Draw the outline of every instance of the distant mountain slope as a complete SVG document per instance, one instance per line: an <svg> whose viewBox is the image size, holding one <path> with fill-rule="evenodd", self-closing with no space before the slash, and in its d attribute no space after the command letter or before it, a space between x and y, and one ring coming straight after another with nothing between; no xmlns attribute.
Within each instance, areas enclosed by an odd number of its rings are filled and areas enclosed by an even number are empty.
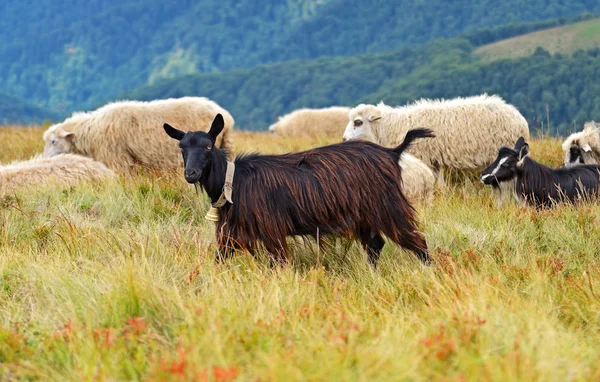
<svg viewBox="0 0 600 382"><path fill-rule="evenodd" d="M46 121L52 121L58 119L57 115L32 104L11 96L0 93L0 125L17 124L37 124Z"/></svg>
<svg viewBox="0 0 600 382"><path fill-rule="evenodd" d="M600 49L580 51L572 55L551 55L540 47L529 57L494 61L490 63L482 62L473 53L473 47L465 40L454 39L439 41L417 49L405 49L393 53L317 59L308 61L296 61L222 73L185 76L168 80L127 93L124 98L150 99L191 95L203 95L214 99L234 115L238 128L256 130L264 129L280 115L302 107L321 107L333 105L353 106L362 103L375 103L382 101L391 105L401 105L420 98L451 98L485 93L498 94L517 107L527 119L532 130L541 129L555 133L565 134L579 128L588 120L600 120Z"/></svg>
<svg viewBox="0 0 600 382"><path fill-rule="evenodd" d="M121 98L144 100L192 95L209 97L228 109L234 116L238 128L254 130L264 129L276 120L278 116L302 107L322 107L336 105L352 105L359 99L375 92L386 82L402 78L421 67L433 68L438 67L443 68L452 62L459 63L470 61L471 46L465 40L438 41L425 47L415 48L406 48L390 53L361 55L350 57L330 57L311 60L299 60L222 73L188 75L178 78L165 80L124 94Z"/></svg>
<svg viewBox="0 0 600 382"><path fill-rule="evenodd" d="M571 54L577 50L581 49L585 50L600 47L600 19L594 19L577 23L539 31L507 39L479 47L475 52L484 61L488 62L500 59L524 57L532 55L539 46L552 54L557 53Z"/></svg>
<svg viewBox="0 0 600 382"><path fill-rule="evenodd" d="M374 0L305 0L269 2L254 0L185 0L179 1L133 0L39 0L37 1L0 1L0 90L43 105L52 110L70 110L88 108L133 88L189 73L222 71L296 59L311 59L324 56L351 55L397 49L406 44L415 45L428 42L440 37L450 37L482 27L491 27L515 22L574 16L586 11L600 13L600 4L595 0L501 0L428 0L402 0L396 1Z"/></svg>

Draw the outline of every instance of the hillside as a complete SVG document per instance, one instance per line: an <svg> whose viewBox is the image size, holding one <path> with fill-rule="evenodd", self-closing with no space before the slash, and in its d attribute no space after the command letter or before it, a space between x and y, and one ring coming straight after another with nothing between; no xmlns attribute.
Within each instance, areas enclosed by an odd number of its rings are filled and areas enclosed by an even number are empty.
<svg viewBox="0 0 600 382"><path fill-rule="evenodd" d="M208 96L227 108L235 117L238 128L262 130L275 121L278 116L302 107L322 107L334 105L355 105L362 102L375 103L381 101L393 105L401 105L419 98L448 98L485 93L498 94L517 107L527 119L531 128L548 131L548 121L553 134L566 134L581 127L586 120L600 119L600 86L597 81L600 76L600 49L581 51L572 55L552 55L541 48L528 57L483 63L473 52L474 47L465 40L440 40L421 48L407 48L392 53L349 57L325 58L308 61L297 61L214 74L190 75L157 83L125 94L124 98L147 100L188 95Z"/></svg>
<svg viewBox="0 0 600 382"><path fill-rule="evenodd" d="M56 112L90 108L133 88L154 83L163 79L191 73L223 71L297 59L310 59L326 56L364 54L398 49L404 45L419 45L441 37L448 38L483 27L488 28L517 22L543 20L559 17L572 17L586 11L600 13L600 4L591 0L575 0L568 3L557 0L534 0L525 2L517 0L491 1L402 0L398 2L347 0L302 0L291 2L258 2L254 0L213 0L168 2L133 0L40 0L33 6L28 2L1 2L0 8L3 20L0 26L0 86L4 91L43 105Z"/></svg>
<svg viewBox="0 0 600 382"><path fill-rule="evenodd" d="M297 60L284 63L259 66L251 69L236 70L224 73L189 75L167 80L126 93L120 98L144 100L192 95L209 97L228 109L235 117L238 128L253 130L263 130L276 120L278 116L302 107L322 107L334 105L353 105L360 99L376 92L387 81L403 78L418 68L443 68L455 63L470 62L471 47L465 40L439 41L420 48L405 48L394 52L381 54L370 54L347 57L322 58L314 60Z"/></svg>
<svg viewBox="0 0 600 382"><path fill-rule="evenodd" d="M594 19L577 23L539 31L507 39L479 47L475 52L483 61L488 62L500 59L525 57L533 54L538 47L540 47L553 54L557 53L570 54L578 50L585 50L600 47L600 19Z"/></svg>
<svg viewBox="0 0 600 382"><path fill-rule="evenodd" d="M56 120L59 116L35 105L11 96L0 93L0 125L17 124L38 124L47 121Z"/></svg>
<svg viewBox="0 0 600 382"><path fill-rule="evenodd" d="M550 124L550 133L564 135L581 128L585 121L600 119L600 85L597 80L600 76L600 49L576 52L573 56L563 55L552 55L540 48L532 56L511 60L501 60L488 63L478 62L474 57L472 63L449 66L441 70L429 70L425 68L414 72L398 81L388 81L376 92L360 100L362 102L376 102L382 99L391 104L401 104L420 97L437 98L464 96L486 92L500 95L518 108L528 121L531 128L548 130L548 120Z"/></svg>

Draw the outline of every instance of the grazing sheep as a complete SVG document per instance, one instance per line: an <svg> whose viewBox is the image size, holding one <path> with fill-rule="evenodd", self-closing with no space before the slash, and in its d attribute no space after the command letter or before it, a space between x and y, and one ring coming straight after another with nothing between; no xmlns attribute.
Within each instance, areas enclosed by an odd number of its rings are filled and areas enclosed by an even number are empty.
<svg viewBox="0 0 600 382"><path fill-rule="evenodd" d="M434 173L425 163L413 156L407 153L403 153L400 159L399 164L402 170L402 178L403 190L406 197L413 203L421 201L430 202L433 197L436 181Z"/></svg>
<svg viewBox="0 0 600 382"><path fill-rule="evenodd" d="M331 137L339 137L343 132L349 120L348 115L350 108L346 107L330 107L321 109L299 109L279 118L277 122L269 127L269 131L281 136L307 136L316 137L320 136Z"/></svg>
<svg viewBox="0 0 600 382"><path fill-rule="evenodd" d="M160 100L148 102L130 101L115 102L91 112L77 113L63 122L52 126L44 133L44 156L49 157L62 153L72 153L87 156L102 162L112 169L126 169L138 165L155 168L174 168L182 166L180 151L177 144L163 134L156 134L165 122L176 124L187 130L202 130L207 131L216 114L224 114L225 122L224 134L215 144L231 153L232 147L231 134L234 123L232 116L217 104L207 98L185 97L184 98Z"/></svg>
<svg viewBox="0 0 600 382"><path fill-rule="evenodd" d="M566 167L570 167L580 164L600 164L600 126L593 121L585 123L583 131L572 134L564 141L562 147L565 152L565 158L564 163Z"/></svg>
<svg viewBox="0 0 600 382"><path fill-rule="evenodd" d="M0 166L0 195L11 193L21 189L31 188L54 184L64 186L71 186L84 181L97 180L114 177L114 173L103 164L92 159L83 156L71 154L60 154L50 158L45 158L38 156L26 161L13 162L11 164Z"/></svg>
<svg viewBox="0 0 600 382"><path fill-rule="evenodd" d="M471 170L483 167L495 159L497 148L502 145L511 144L520 136L529 137L528 123L514 106L505 103L500 97L484 95L446 100L421 100L403 107L393 108L382 103L376 106L361 104L350 111L348 124L343 136L344 140L365 138L386 147L393 147L399 144L410 129L418 127L430 128L436 135L435 139L419 141L408 151L436 171L446 168L454 169Z"/></svg>
<svg viewBox="0 0 600 382"><path fill-rule="evenodd" d="M548 207L560 202L573 202L581 199L598 197L600 185L600 165L583 165L566 168L553 169L540 164L529 157L529 146L521 136L517 141L513 149L506 147L500 148L496 160L482 172L481 177L482 182L495 188L499 187L503 182L513 186L513 194L518 203L525 203L539 208Z"/></svg>
<svg viewBox="0 0 600 382"><path fill-rule="evenodd" d="M179 142L185 162L184 178L190 183L200 185L210 197L214 207L220 208L216 229L218 245L228 254L233 249L247 250L254 254L259 244L263 244L267 252L280 262L287 261L286 236L307 236L315 238L330 235L342 236L359 239L368 253L370 263L375 266L384 245L383 234L404 248L413 251L422 262L430 263L425 237L417 230L415 211L404 195L402 189L402 171L397 162L404 151L415 139L433 136L429 130L417 129L407 133L405 141L393 150L368 142L347 142L284 155L261 155L257 154L237 156L234 163L228 162L224 152L213 145L224 126L223 118L218 114L209 132L184 132L165 124L165 133Z"/></svg>

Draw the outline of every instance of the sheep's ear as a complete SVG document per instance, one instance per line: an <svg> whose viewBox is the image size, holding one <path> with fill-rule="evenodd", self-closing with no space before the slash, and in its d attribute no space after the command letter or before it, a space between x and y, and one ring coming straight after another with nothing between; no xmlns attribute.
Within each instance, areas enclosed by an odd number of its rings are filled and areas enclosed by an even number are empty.
<svg viewBox="0 0 600 382"><path fill-rule="evenodd" d="M208 133L214 143L216 141L217 137L222 131L224 127L224 121L223 117L220 113L215 116L210 129Z"/></svg>
<svg viewBox="0 0 600 382"><path fill-rule="evenodd" d="M582 148L583 150L583 151L588 153L592 151L590 150L592 150L590 145L589 144L585 144L585 146L584 144Z"/></svg>
<svg viewBox="0 0 600 382"><path fill-rule="evenodd" d="M61 131L58 135L61 139L62 138L71 143L73 142L74 136L75 134L72 132L65 131Z"/></svg>
<svg viewBox="0 0 600 382"><path fill-rule="evenodd" d="M185 133L184 132L173 127L166 123L163 126L163 127L166 133L172 138L176 140L181 141L185 135Z"/></svg>
<svg viewBox="0 0 600 382"><path fill-rule="evenodd" d="M369 122L372 122L378 120L382 118L381 113L379 110L375 110L370 114L368 118Z"/></svg>

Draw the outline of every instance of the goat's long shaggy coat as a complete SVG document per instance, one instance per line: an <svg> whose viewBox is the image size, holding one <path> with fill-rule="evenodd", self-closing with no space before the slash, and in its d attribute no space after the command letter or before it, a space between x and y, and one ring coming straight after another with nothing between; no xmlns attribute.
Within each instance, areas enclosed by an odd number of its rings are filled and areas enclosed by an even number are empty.
<svg viewBox="0 0 600 382"><path fill-rule="evenodd" d="M562 147L565 154L564 164L567 166L572 166L580 164L600 164L600 128L598 124L593 121L589 121L584 126L583 131L572 134L563 142Z"/></svg>
<svg viewBox="0 0 600 382"><path fill-rule="evenodd" d="M522 137L517 140L514 149L503 147L498 150L498 155L495 161L482 171L481 178L482 182L491 186L496 189L505 189L505 185L513 188L513 194L518 202L527 204L540 208L550 207L557 203L568 201L572 202L594 198L598 198L600 185L600 165L585 165L553 169L538 163L530 158L529 146Z"/></svg>
<svg viewBox="0 0 600 382"><path fill-rule="evenodd" d="M563 168L553 169L540 164L529 158L525 158L518 177L515 182L515 195L528 204L540 207L545 206L551 206L556 203L567 201L572 202L589 199L597 198L599 194L600 182L600 166L596 165L583 165L570 168Z"/></svg>
<svg viewBox="0 0 600 382"><path fill-rule="evenodd" d="M382 233L399 245L416 252L425 252L427 248L424 237L418 232L414 210L402 192L402 172L398 164L399 156L397 152L366 142L350 142L315 149L304 152L277 156L263 155L252 155L238 156L235 161L236 169L233 185L233 204L228 204L221 209L217 231L222 245L229 238L242 248L255 251L257 244L264 243L268 252L282 256L287 252L286 237L293 235L335 235L356 238ZM225 171L212 171L206 188L214 203L221 193Z"/></svg>
<svg viewBox="0 0 600 382"><path fill-rule="evenodd" d="M437 135L435 139L421 140L408 151L436 170L444 168L472 170L486 166L495 159L498 147L505 145L511 145L521 136L529 138L529 131L527 121L514 106L506 103L498 96L485 95L447 100L421 100L403 107L394 108L381 103L377 106L361 104L350 111L348 125L344 134L345 139L365 138L386 147L393 147L399 144L409 130L418 127L425 127L432 130ZM355 120L359 120L357 127Z"/></svg>
<svg viewBox="0 0 600 382"><path fill-rule="evenodd" d="M414 209L404 196L402 189L402 171L398 163L400 156L414 140L433 136L429 130L417 129L408 133L404 142L392 150L369 142L355 141L318 148L303 152L283 155L240 155L235 160L232 201L221 206L217 228L217 241L227 254L231 247L255 252L260 244L280 262L287 258L286 236L305 236L336 235L359 239L368 252L371 264L375 265L384 245L382 233L404 248L413 251L422 262L430 262L425 238L418 232ZM212 145L223 128L223 118L217 115L209 132L183 132L165 123L165 132L172 138L178 141L185 159L185 177L188 182L198 184L205 189L214 205L221 197L225 184L227 162L225 153Z"/></svg>
<svg viewBox="0 0 600 382"><path fill-rule="evenodd" d="M231 153L232 141L231 134L234 124L234 119L228 112L214 102L206 98L194 97L160 100L148 102L126 101L112 103L91 112L77 113L63 122L49 127L44 134L45 147L44 151L45 157L60 153L72 153L87 156L102 162L112 169L126 169L138 165L159 169L182 167L181 153L176 143L162 132L162 127L165 122L173 124L187 131L197 130L208 131L216 114L222 114L225 121L225 129L215 144Z"/></svg>
<svg viewBox="0 0 600 382"><path fill-rule="evenodd" d="M0 166L0 195L15 192L21 190L35 188L52 185L63 186L72 186L85 181L96 181L102 179L109 179L114 177L114 173L103 164L86 157L70 154L61 154L50 158L43 158L39 156L26 161L14 162L7 165Z"/></svg>
<svg viewBox="0 0 600 382"><path fill-rule="evenodd" d="M333 106L333 107L318 109L302 109L296 110L286 115L279 117L278 121L269 127L270 131L279 135L286 136L335 137L339 138L343 133L349 120L348 115L350 108Z"/></svg>

